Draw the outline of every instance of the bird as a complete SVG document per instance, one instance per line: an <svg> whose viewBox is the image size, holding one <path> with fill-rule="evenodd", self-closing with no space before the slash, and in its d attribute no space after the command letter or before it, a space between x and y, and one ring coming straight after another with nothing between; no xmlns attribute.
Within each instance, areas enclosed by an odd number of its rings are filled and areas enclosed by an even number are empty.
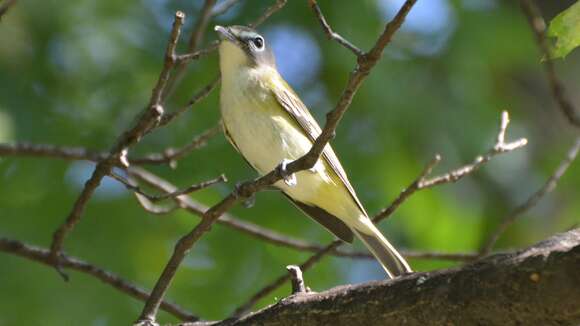
<svg viewBox="0 0 580 326"><path fill-rule="evenodd" d="M224 27L218 25L214 27L219 37L219 61L221 77L220 106L224 134L233 147L262 176L277 168L284 170L287 164L305 155L321 133L321 128L299 97L278 72L272 46L253 28L237 25ZM288 175L274 184L292 203L343 241L352 243L355 235L360 239L381 265L390 279L413 272L408 263L373 224L349 181L345 171L331 146L327 144L318 160L312 168Z"/></svg>

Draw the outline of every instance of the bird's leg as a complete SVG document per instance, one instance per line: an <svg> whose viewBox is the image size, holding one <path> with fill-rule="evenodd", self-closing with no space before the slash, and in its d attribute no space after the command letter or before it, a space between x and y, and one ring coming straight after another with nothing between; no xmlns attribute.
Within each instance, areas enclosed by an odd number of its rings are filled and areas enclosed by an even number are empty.
<svg viewBox="0 0 580 326"><path fill-rule="evenodd" d="M291 187L296 185L297 183L297 179L295 174L294 173L290 174L289 175L286 168L288 164L292 162L292 161L287 159L283 159L278 168L280 174L283 178L285 183L289 186Z"/></svg>

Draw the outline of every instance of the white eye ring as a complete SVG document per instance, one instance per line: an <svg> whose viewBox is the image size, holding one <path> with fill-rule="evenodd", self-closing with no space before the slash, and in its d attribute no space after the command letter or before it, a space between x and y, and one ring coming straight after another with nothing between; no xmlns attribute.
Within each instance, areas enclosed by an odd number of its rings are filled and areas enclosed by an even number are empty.
<svg viewBox="0 0 580 326"><path fill-rule="evenodd" d="M264 37L258 36L251 40L251 43L254 48L259 51L263 51L265 48L265 42L263 38Z"/></svg>

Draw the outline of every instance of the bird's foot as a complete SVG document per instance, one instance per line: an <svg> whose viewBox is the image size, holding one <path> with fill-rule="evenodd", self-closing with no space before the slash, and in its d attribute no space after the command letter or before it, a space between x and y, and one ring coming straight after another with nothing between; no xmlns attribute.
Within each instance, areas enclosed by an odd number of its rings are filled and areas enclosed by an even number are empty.
<svg viewBox="0 0 580 326"><path fill-rule="evenodd" d="M297 183L297 179L295 173L289 174L287 171L287 165L292 162L291 160L283 159L278 168L280 175L282 175L284 181L288 186L292 187L296 185Z"/></svg>
<svg viewBox="0 0 580 326"><path fill-rule="evenodd" d="M256 194L252 194L249 198L245 199L242 203L242 206L245 208L251 208L255 205L256 201Z"/></svg>

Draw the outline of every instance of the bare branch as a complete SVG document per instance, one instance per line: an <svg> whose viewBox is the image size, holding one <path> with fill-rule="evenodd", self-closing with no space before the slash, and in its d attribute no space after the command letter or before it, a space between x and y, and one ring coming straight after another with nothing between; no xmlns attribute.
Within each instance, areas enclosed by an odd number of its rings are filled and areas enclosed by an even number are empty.
<svg viewBox="0 0 580 326"><path fill-rule="evenodd" d="M227 180L226 176L222 174L219 177L195 184L183 189L174 191L159 195L152 195L145 192L138 186L133 184L129 181L113 172L110 172L109 176L121 183L128 189L142 196L146 197L149 201L155 202L184 195L204 189L218 183L226 182Z"/></svg>
<svg viewBox="0 0 580 326"><path fill-rule="evenodd" d="M161 164L168 163L173 168L175 168L178 160L182 158L194 150L204 147L210 139L217 135L221 132L221 126L219 122L213 127L194 137L190 143L178 149L168 148L162 153L152 153L139 158L130 159L131 164Z"/></svg>
<svg viewBox="0 0 580 326"><path fill-rule="evenodd" d="M188 50L192 51L199 47L202 41L208 26L210 20L212 16L212 9L216 1L217 0L205 0L200 14L199 14L194 26L193 31L190 37L188 44Z"/></svg>
<svg viewBox="0 0 580 326"><path fill-rule="evenodd" d="M82 147L65 147L48 144L14 143L16 144L0 144L0 157L7 156L22 156L41 157L58 158L66 160L87 160L97 162L107 158L108 154L104 152L95 152Z"/></svg>
<svg viewBox="0 0 580 326"><path fill-rule="evenodd" d="M249 26L255 28L262 24L263 23L274 14L280 10L287 4L287 0L276 0L276 2L265 10L264 13L253 22L249 24Z"/></svg>
<svg viewBox="0 0 580 326"><path fill-rule="evenodd" d="M441 157L437 154L426 166L416 179L406 188L402 191L396 199L387 207L383 209L375 215L374 219L373 219L375 223L387 218L393 214L399 206L418 190L420 189L419 184L431 173L433 168L441 161Z"/></svg>
<svg viewBox="0 0 580 326"><path fill-rule="evenodd" d="M217 16L221 15L225 13L230 9L237 3L241 0L225 0L215 6L214 7L211 13L212 16Z"/></svg>
<svg viewBox="0 0 580 326"><path fill-rule="evenodd" d="M108 155L106 152L93 151L82 147L74 147L58 146L49 144L14 143L16 144L0 144L0 157L7 156L34 157L38 157L57 158L65 160L84 160L98 162L107 159ZM209 140L220 133L221 129L221 122L213 127L194 137L190 143L178 149L169 148L160 153L151 153L140 157L128 158L129 165L156 164L169 164L175 168L177 161L193 151L206 145ZM126 168L126 166L117 161L117 165Z"/></svg>
<svg viewBox="0 0 580 326"><path fill-rule="evenodd" d="M171 122L175 119L180 115L185 112L197 103L202 100L206 98L216 87L220 81L220 76L214 78L210 83L197 92L187 104L181 108L173 112L167 114L162 117L160 123L159 121L159 126L164 126Z"/></svg>
<svg viewBox="0 0 580 326"><path fill-rule="evenodd" d="M211 42L206 48L196 51L180 55L177 56L176 61L181 64L185 64L191 62L189 61L197 60L204 57L208 56L216 51L219 45L219 43L216 39L216 41Z"/></svg>
<svg viewBox="0 0 580 326"><path fill-rule="evenodd" d="M152 214L159 215L164 215L169 214L180 208L180 207L174 204L170 206L163 206L157 205L152 202L146 197L138 193L135 193L137 200L143 209Z"/></svg>
<svg viewBox="0 0 580 326"><path fill-rule="evenodd" d="M352 52L358 57L364 56L364 52L350 42L339 34L333 31L331 27L326 20L316 0L309 0L309 3L317 18L320 23L323 30L327 36L329 40L333 40L335 41Z"/></svg>
<svg viewBox="0 0 580 326"><path fill-rule="evenodd" d="M533 207L545 196L551 192L556 188L558 182L576 158L580 149L580 137L578 137L572 147L568 151L565 157L554 172L548 179L541 188L532 194L525 202L518 206L502 218L501 222L497 228L484 243L480 251L480 255L485 255L490 253L498 239L506 230L509 226L513 224L518 217Z"/></svg>
<svg viewBox="0 0 580 326"><path fill-rule="evenodd" d="M188 42L187 52L193 52L198 48L204 36L211 17L211 10L216 0L205 0L200 13L197 18ZM164 99L170 96L176 86L184 76L188 61L178 61L175 68L175 72L171 79L168 82L168 86L163 95Z"/></svg>
<svg viewBox="0 0 580 326"><path fill-rule="evenodd" d="M71 211L64 222L58 228L53 235L53 240L51 246L51 251L53 259L58 262L58 256L62 249L63 243L67 235L74 227L81 217L87 203L96 189L100 184L103 177L109 174L113 166L117 164L120 155L124 150L138 142L145 133L158 123L160 118L163 114L163 109L161 105L161 97L169 76L170 71L174 61L176 47L185 16L183 13L178 11L176 14L165 55L164 65L154 89L148 106L143 112L135 125L120 136L116 143L112 148L108 157L98 163L92 175L85 185L81 193L75 202Z"/></svg>
<svg viewBox="0 0 580 326"><path fill-rule="evenodd" d="M128 281L113 273L74 257L62 255L59 262L61 266L70 269L92 276L120 291L136 299L144 301L149 297L149 293ZM55 262L51 258L51 254L49 250L25 244L19 241L9 239L0 237L0 251L18 256L50 266L54 266ZM199 318L177 305L164 300L160 307L165 311L184 321L194 321L199 319Z"/></svg>
<svg viewBox="0 0 580 326"><path fill-rule="evenodd" d="M439 184L456 182L466 176L477 170L496 155L508 152L521 148L527 144L527 139L523 138L505 144L505 135L509 121L509 116L507 111L502 111L500 128L495 145L484 155L476 157L472 163L465 165L446 174L429 179L421 180L418 185L419 189L429 188Z"/></svg>
<svg viewBox="0 0 580 326"><path fill-rule="evenodd" d="M556 73L554 64L551 58L550 52L550 48L545 36L546 24L537 6L530 0L520 0L521 7L526 17L533 32L540 50L544 58L543 64L546 75L552 94L552 96L558 105L561 111L567 119L569 123L576 127L580 127L580 116L567 96L565 90L563 83L559 80Z"/></svg>

